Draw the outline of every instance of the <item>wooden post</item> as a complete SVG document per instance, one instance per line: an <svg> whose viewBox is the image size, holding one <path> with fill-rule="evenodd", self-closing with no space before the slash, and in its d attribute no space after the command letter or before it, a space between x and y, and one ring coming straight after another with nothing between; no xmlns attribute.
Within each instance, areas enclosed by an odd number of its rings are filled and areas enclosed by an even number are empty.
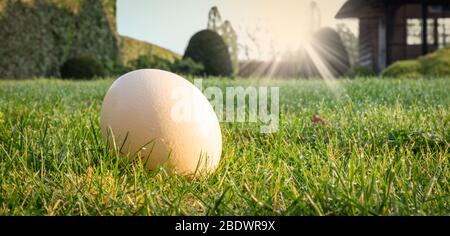
<svg viewBox="0 0 450 236"><path fill-rule="evenodd" d="M438 19L434 19L433 22L433 31L434 43L435 49L439 49L439 38L438 27L439 29L438 24ZM443 28L445 28L444 26Z"/></svg>
<svg viewBox="0 0 450 236"><path fill-rule="evenodd" d="M386 58L387 46L387 36L386 38L387 32L387 26L386 22L387 18L386 16L384 17L380 17L378 21L378 42L379 40L378 47L378 52L377 71L381 72L382 71L386 68L387 64Z"/></svg>
<svg viewBox="0 0 450 236"><path fill-rule="evenodd" d="M426 3L422 3L422 54L424 55L428 53L428 13L428 4Z"/></svg>
<svg viewBox="0 0 450 236"><path fill-rule="evenodd" d="M391 23L390 21L391 17L390 14L389 5L388 1L384 1L384 13L385 21L384 19L385 27L385 39L384 37L385 43L385 66L388 66L390 63L390 27Z"/></svg>

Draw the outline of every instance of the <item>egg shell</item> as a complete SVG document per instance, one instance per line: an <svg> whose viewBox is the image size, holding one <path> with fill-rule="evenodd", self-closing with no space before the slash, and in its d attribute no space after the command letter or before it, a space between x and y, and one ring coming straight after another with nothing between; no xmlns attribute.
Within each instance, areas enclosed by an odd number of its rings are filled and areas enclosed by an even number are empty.
<svg viewBox="0 0 450 236"><path fill-rule="evenodd" d="M200 90L191 83L178 75L165 71L153 69L144 69L127 73L115 81L109 89L102 104L101 123L103 139L130 159L141 158L145 164L146 169L151 170L164 166L170 170L180 174L205 173L213 171L219 164L222 148L222 137L219 123L212 107Z"/></svg>

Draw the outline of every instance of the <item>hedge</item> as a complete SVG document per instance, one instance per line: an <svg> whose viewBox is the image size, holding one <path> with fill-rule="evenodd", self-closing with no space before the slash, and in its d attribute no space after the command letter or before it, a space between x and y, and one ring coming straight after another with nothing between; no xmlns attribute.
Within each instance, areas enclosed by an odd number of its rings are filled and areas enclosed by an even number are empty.
<svg viewBox="0 0 450 236"><path fill-rule="evenodd" d="M107 68L126 63L132 56L137 57L151 50L163 57L167 57L173 60L179 56L171 52L147 43L120 36L117 32L116 25L116 0L0 0L0 78L25 78L45 76L60 76L59 70L61 66L67 59L82 55L88 55L100 62Z"/></svg>

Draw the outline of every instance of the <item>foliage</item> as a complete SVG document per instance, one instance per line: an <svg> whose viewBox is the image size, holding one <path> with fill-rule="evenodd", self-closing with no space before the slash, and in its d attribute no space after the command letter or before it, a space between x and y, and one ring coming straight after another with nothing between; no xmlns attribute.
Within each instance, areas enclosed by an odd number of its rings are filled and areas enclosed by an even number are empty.
<svg viewBox="0 0 450 236"><path fill-rule="evenodd" d="M2 112L0 112L0 124L1 126L4 122L4 116Z"/></svg>
<svg viewBox="0 0 450 236"><path fill-rule="evenodd" d="M172 72L177 73L188 75L199 75L204 69L203 65L195 62L190 58L186 58L188 59L179 59L174 62L172 66Z"/></svg>
<svg viewBox="0 0 450 236"><path fill-rule="evenodd" d="M387 68L382 72L382 76L384 77L399 78L421 78L423 77L422 72L422 67L421 63L417 60L407 60L403 61L398 61L394 63Z"/></svg>
<svg viewBox="0 0 450 236"><path fill-rule="evenodd" d="M349 78L368 77L372 77L377 75L373 68L366 66L355 64L357 65L352 66L343 76Z"/></svg>
<svg viewBox="0 0 450 236"><path fill-rule="evenodd" d="M109 59L108 57L100 62L104 70L105 74L105 76L118 76L126 73L133 69L131 69L131 67L124 64L121 61Z"/></svg>
<svg viewBox="0 0 450 236"><path fill-rule="evenodd" d="M223 24L221 15L219 11L218 7L215 6L211 8L208 14L207 30L208 29L216 32L220 35L219 31L221 31L222 24Z"/></svg>
<svg viewBox="0 0 450 236"><path fill-rule="evenodd" d="M116 0L67 0L63 1L49 0L1 0L0 23L0 78L26 78L44 76L59 76L60 66L69 58L79 55L89 54L94 56L96 60L102 63L109 63L103 65L109 74L115 73L117 65L119 67L131 58L130 53L137 56L148 53L150 47L157 55L164 57L177 57L176 54L158 47L145 43L119 36L116 27ZM122 54L126 61L121 60Z"/></svg>
<svg viewBox="0 0 450 236"><path fill-rule="evenodd" d="M221 15L217 7L212 7L209 12L208 17L207 29L211 30L219 34L223 39L226 44L227 44L231 59L233 70L233 74L238 75L239 69L238 50L237 35L230 21L226 20L224 23L222 20Z"/></svg>
<svg viewBox="0 0 450 236"><path fill-rule="evenodd" d="M237 35L234 29L229 21L225 21L222 27L223 29L222 33L221 35L228 47L232 64L233 72L234 75L238 74L239 71L238 50Z"/></svg>
<svg viewBox="0 0 450 236"><path fill-rule="evenodd" d="M130 62L131 67L133 70L142 69L159 69L169 71L171 68L171 62L167 60L160 58L156 56L148 55L141 55L136 59Z"/></svg>
<svg viewBox="0 0 450 236"><path fill-rule="evenodd" d="M191 58L183 59L177 59L173 62L156 56L146 55L142 55L137 58L129 63L131 65L127 68L130 70L145 69L149 68L154 69L159 69L169 71L176 73L188 75L194 75L201 74L204 68L201 64L194 62Z"/></svg>
<svg viewBox="0 0 450 236"><path fill-rule="evenodd" d="M96 77L101 77L105 75L104 69L100 63L90 56L79 56L68 59L61 67L60 72L62 78L73 79L90 79Z"/></svg>
<svg viewBox="0 0 450 236"><path fill-rule="evenodd" d="M414 60L410 60L400 61L396 62L387 68L383 71L382 76L387 77L400 77L421 78L425 77L429 78L442 77L450 77L450 47L446 47L448 48L443 48Z"/></svg>
<svg viewBox="0 0 450 236"><path fill-rule="evenodd" d="M221 36L215 32L210 30L202 30L194 35L190 40L184 55L184 59L190 58L197 63L201 63L204 67L204 71L203 71L206 75L219 76L229 76L233 75L233 71L231 59L228 49L228 47Z"/></svg>
<svg viewBox="0 0 450 236"><path fill-rule="evenodd" d="M347 51L348 52L350 65L354 65L358 62L359 58L359 43L358 36L355 35L346 24L341 23L337 25L337 32L341 38L344 45Z"/></svg>
<svg viewBox="0 0 450 236"><path fill-rule="evenodd" d="M429 77L446 77L450 76L450 47L448 47L436 51L434 52L419 58L418 61L422 64L423 74Z"/></svg>
<svg viewBox="0 0 450 236"><path fill-rule="evenodd" d="M160 47L156 45L124 36L120 36L119 43L121 58L124 65L130 65L130 63L142 56L158 57L165 60L172 62L181 57L179 55L166 49Z"/></svg>
<svg viewBox="0 0 450 236"><path fill-rule="evenodd" d="M205 177L186 178L178 175L170 175L162 168L147 173L139 161L127 165L116 151L108 149L102 139L99 117L103 96L114 80L76 81L46 80L0 81L0 109L8 120L0 128L0 215L404 215L449 215L450 173L448 154L450 139L450 84L448 79L420 80L396 79L389 80L361 79L339 81L338 85L347 93L338 99L324 80L225 80L218 78L204 79L204 87L217 86L221 88L254 85L280 87L280 130L275 134L260 134L260 123L221 123L223 139L222 157L217 171ZM314 125L310 118L316 113L328 121L326 125Z"/></svg>
<svg viewBox="0 0 450 236"><path fill-rule="evenodd" d="M448 144L443 138L435 134L431 134L423 131L397 130L392 130L388 135L388 139L391 146L397 147L406 146L410 146L412 151L420 155L421 147L428 146L432 149L446 148Z"/></svg>

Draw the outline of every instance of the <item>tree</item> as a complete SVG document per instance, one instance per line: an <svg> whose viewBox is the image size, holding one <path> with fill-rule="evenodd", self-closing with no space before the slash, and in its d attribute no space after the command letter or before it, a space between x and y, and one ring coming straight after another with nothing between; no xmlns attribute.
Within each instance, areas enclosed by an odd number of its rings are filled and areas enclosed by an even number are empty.
<svg viewBox="0 0 450 236"><path fill-rule="evenodd" d="M221 32L220 31L222 27L222 21L220 13L217 7L215 6L211 8L209 12L208 17L207 29L217 32L220 36Z"/></svg>
<svg viewBox="0 0 450 236"><path fill-rule="evenodd" d="M232 64L233 70L233 74L237 74L239 69L238 66L238 50L237 35L234 29L229 21L227 20L223 23L221 15L217 7L212 7L208 15L208 19L207 28L210 30L215 32L221 36L226 44L227 44L229 53L231 57Z"/></svg>
<svg viewBox="0 0 450 236"><path fill-rule="evenodd" d="M238 73L238 52L237 35L230 22L228 20L226 21L225 21L222 27L222 36L225 42L228 46L228 48L230 55L232 63L233 71L234 75Z"/></svg>
<svg viewBox="0 0 450 236"><path fill-rule="evenodd" d="M353 65L357 64L359 55L359 46L358 37L352 32L348 26L342 23L337 25L337 32L341 38L345 47L346 48L349 55L350 64Z"/></svg>
<svg viewBox="0 0 450 236"><path fill-rule="evenodd" d="M309 19L310 21L308 25L309 29L309 34L311 35L315 32L321 28L321 13L320 9L315 1L311 1L309 7Z"/></svg>

